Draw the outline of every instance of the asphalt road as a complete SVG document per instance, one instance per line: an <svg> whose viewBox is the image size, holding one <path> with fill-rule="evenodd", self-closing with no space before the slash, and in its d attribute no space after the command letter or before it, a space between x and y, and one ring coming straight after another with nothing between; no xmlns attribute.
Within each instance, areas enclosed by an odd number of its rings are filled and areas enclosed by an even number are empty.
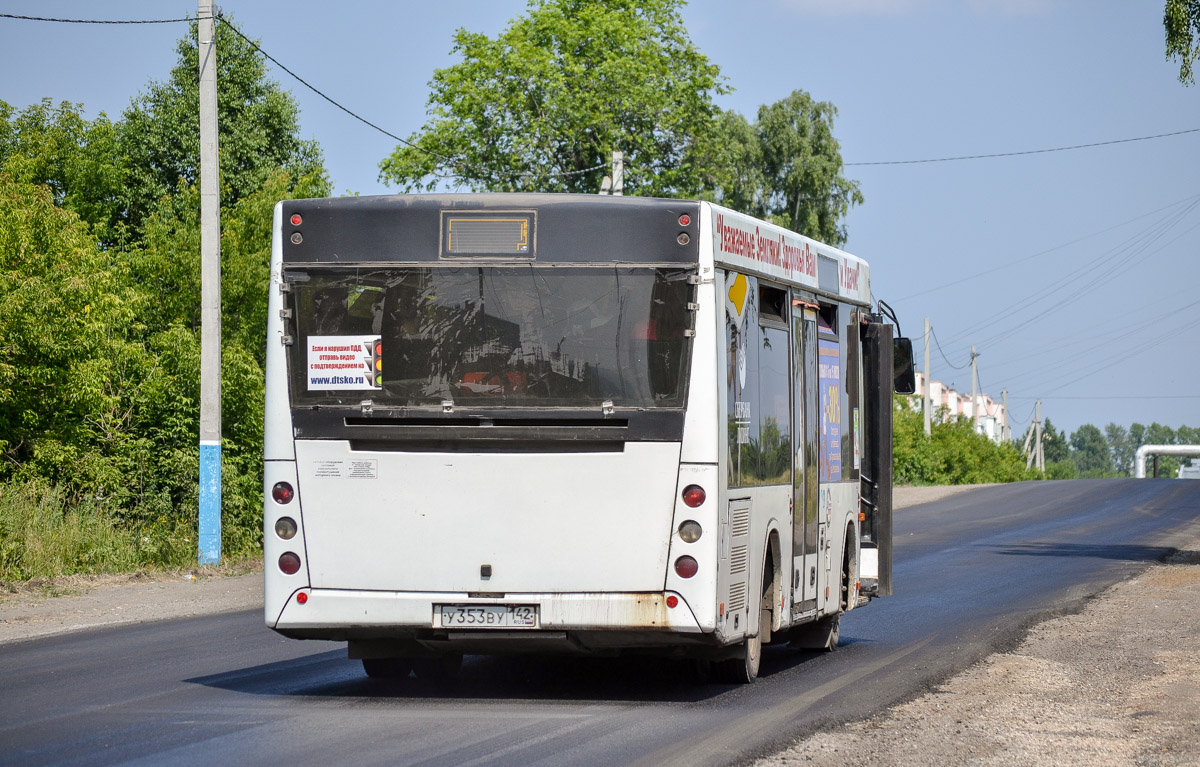
<svg viewBox="0 0 1200 767"><path fill-rule="evenodd" d="M1029 483L986 488L897 512L895 595L847 615L840 649L827 655L767 647L759 682L745 687L690 683L679 664L654 659L468 658L457 683L383 682L368 680L339 644L284 640L265 628L259 611L159 622L0 645L0 765L223 764L294 765L645 764L715 765L737 763L774 750L806 732L869 715L922 691L991 652L1013 646L1032 622L1081 606L1086 599L1200 535L1200 481L1096 480Z"/></svg>

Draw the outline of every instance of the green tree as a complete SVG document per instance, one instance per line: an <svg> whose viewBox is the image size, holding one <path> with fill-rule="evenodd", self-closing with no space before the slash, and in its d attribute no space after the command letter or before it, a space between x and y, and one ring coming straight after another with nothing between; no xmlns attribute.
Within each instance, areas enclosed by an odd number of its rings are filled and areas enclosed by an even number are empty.
<svg viewBox="0 0 1200 767"><path fill-rule="evenodd" d="M1164 24L1166 35L1166 55L1168 59L1176 59L1180 62L1179 80L1186 85L1194 84L1193 62L1200 60L1200 0L1166 0L1164 15Z"/></svg>
<svg viewBox="0 0 1200 767"><path fill-rule="evenodd" d="M1038 478L1040 474L1025 468L1025 462L1013 443L998 444L975 432L971 420L963 418L933 424L930 437L926 438L923 431L923 420L920 411L907 406L903 397L897 396L893 420L893 471L896 484L934 485L1009 482Z"/></svg>
<svg viewBox="0 0 1200 767"><path fill-rule="evenodd" d="M231 205L264 186L271 175L282 169L294 179L325 176L319 144L299 138L299 109L292 95L267 76L264 58L224 21L216 25L218 55L218 123L223 205ZM199 183L198 57L195 22L177 45L178 60L166 82L151 82L146 91L137 97L123 115L120 134L121 149L129 168L125 211L131 225L139 229L163 196L173 194L184 184Z"/></svg>
<svg viewBox="0 0 1200 767"><path fill-rule="evenodd" d="M1070 460L1069 442L1065 431L1056 430L1048 416L1043 427L1043 450L1046 463L1057 463Z"/></svg>
<svg viewBox="0 0 1200 767"><path fill-rule="evenodd" d="M768 219L779 225L834 245L843 245L847 235L843 221L851 205L864 202L858 183L844 178L840 146L833 134L833 121L838 111L830 102L815 102L807 92L797 90L778 102L760 107L756 122L751 125L737 115L727 113L718 123L722 134L721 146L727 149L713 163L709 181L714 199L740 211Z"/></svg>
<svg viewBox="0 0 1200 767"><path fill-rule="evenodd" d="M380 177L406 191L433 189L446 176L454 177L470 189L496 191L597 192L614 150L623 150L626 163L625 188L628 193L657 196L695 195L702 189L702 169L716 147L718 111L712 98L725 90L716 67L692 43L680 17L681 0L530 0L526 14L515 19L495 39L459 28L452 49L462 60L432 75L428 123L380 164Z"/></svg>
<svg viewBox="0 0 1200 767"><path fill-rule="evenodd" d="M1113 462L1108 443L1100 429L1090 424L1084 424L1072 434L1070 439L1071 457L1080 476L1089 477L1099 477L1112 476L1114 472Z"/></svg>
<svg viewBox="0 0 1200 767"><path fill-rule="evenodd" d="M117 127L103 114L91 122L82 115L82 105L63 102L55 107L49 98L17 112L8 104L0 100L0 170L9 174L14 181L45 185L50 191L55 204L76 213L92 227L92 231L102 243L111 244L120 237L118 224L123 210L123 197L127 172L119 145Z"/></svg>
<svg viewBox="0 0 1200 767"><path fill-rule="evenodd" d="M137 341L135 323L141 299L118 264L114 265L76 214L55 206L50 187L18 181L0 172L0 351L0 469L0 478L26 479L37 475L72 488L75 494L121 495L128 490L118 457L130 439L131 404L139 381L152 364Z"/></svg>
<svg viewBox="0 0 1200 767"><path fill-rule="evenodd" d="M1131 476L1133 467L1135 449L1128 429L1111 421L1105 428L1104 432L1116 472L1123 476Z"/></svg>

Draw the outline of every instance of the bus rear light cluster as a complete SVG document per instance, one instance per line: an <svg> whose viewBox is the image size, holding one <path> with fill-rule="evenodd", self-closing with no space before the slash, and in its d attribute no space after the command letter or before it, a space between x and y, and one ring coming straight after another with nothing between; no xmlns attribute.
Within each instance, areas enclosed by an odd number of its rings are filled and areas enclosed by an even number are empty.
<svg viewBox="0 0 1200 767"><path fill-rule="evenodd" d="M291 540L296 534L298 529L294 520L289 517L282 517L276 521L274 528L276 535L283 540Z"/></svg>
<svg viewBox="0 0 1200 767"><path fill-rule="evenodd" d="M680 556L675 562L674 567L676 573L683 578L690 578L696 575L698 571L698 562L692 556Z"/></svg>
<svg viewBox="0 0 1200 767"><path fill-rule="evenodd" d="M702 534L702 528L700 524L693 520L687 520L680 524L678 531L680 538L687 543L694 543L699 540Z"/></svg>
<svg viewBox="0 0 1200 767"><path fill-rule="evenodd" d="M293 226L300 226L302 223L302 219L301 214L295 213L290 216L290 221Z"/></svg>
<svg viewBox="0 0 1200 767"><path fill-rule="evenodd" d="M703 504L706 498L706 494L702 487L693 484L686 487L682 494L682 498L685 504L692 508L696 508Z"/></svg>
<svg viewBox="0 0 1200 767"><path fill-rule="evenodd" d="M301 561L298 555L292 552L286 552L279 556L278 565L283 574L294 575L299 571L301 565Z"/></svg>
<svg viewBox="0 0 1200 767"><path fill-rule="evenodd" d="M276 503L283 505L290 503L294 496L294 489L288 482L282 481L276 483L272 489L272 497Z"/></svg>

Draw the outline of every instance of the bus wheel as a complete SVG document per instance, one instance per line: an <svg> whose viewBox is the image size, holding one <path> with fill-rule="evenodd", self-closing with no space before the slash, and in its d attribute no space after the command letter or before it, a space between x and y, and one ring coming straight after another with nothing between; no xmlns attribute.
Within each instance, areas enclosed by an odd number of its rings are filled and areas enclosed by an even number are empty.
<svg viewBox="0 0 1200 767"><path fill-rule="evenodd" d="M731 684L746 684L754 682L757 677L760 668L762 643L759 635L747 639L739 645L737 655L734 657L714 662L713 666L714 674L718 681Z"/></svg>
<svg viewBox="0 0 1200 767"><path fill-rule="evenodd" d="M455 679L461 668L463 656L459 654L445 654L438 656L414 658L411 663L418 679L432 681Z"/></svg>
<svg viewBox="0 0 1200 767"><path fill-rule="evenodd" d="M364 658L360 660L368 677L375 679L402 679L408 677L413 668L411 660L407 658Z"/></svg>
<svg viewBox="0 0 1200 767"><path fill-rule="evenodd" d="M840 638L840 614L836 614L796 628L790 634L790 646L795 648L830 651L836 649Z"/></svg>

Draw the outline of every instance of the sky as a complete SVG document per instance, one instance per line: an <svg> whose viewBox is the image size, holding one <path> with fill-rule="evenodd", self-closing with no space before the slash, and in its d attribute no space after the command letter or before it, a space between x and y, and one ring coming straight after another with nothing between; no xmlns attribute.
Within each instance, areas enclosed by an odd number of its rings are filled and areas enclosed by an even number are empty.
<svg viewBox="0 0 1200 767"><path fill-rule="evenodd" d="M1023 434L1038 398L1054 426L1069 433L1086 423L1200 425L1200 132L1079 149L945 162L870 164L1046 150L1200 129L1200 86L1184 87L1177 80L1178 65L1164 59L1163 0L742 0L692 0L682 14L692 40L720 69L731 91L717 103L753 118L758 108L801 89L838 107L835 129L849 178L859 181L866 202L849 213L847 250L870 262L872 294L894 308L922 367L924 318L934 329L930 376L970 393L970 347L977 346L980 388L998 400L1007 388L1014 434ZM526 8L525 0L351 1L338 4L295 0L288 2L229 2L220 5L265 51L343 105L396 135L408 136L425 124L430 75L453 62L451 36L458 27L494 36ZM167 79L184 24L117 26L53 24L0 18L0 99L20 108L47 98L82 103L86 115L117 117L150 81ZM377 181L378 165L396 142L346 115L275 67L271 74L300 103L303 136L320 141L336 193L384 194L395 191ZM0 13L99 19L150 19L195 16L195 0L0 0Z"/></svg>

